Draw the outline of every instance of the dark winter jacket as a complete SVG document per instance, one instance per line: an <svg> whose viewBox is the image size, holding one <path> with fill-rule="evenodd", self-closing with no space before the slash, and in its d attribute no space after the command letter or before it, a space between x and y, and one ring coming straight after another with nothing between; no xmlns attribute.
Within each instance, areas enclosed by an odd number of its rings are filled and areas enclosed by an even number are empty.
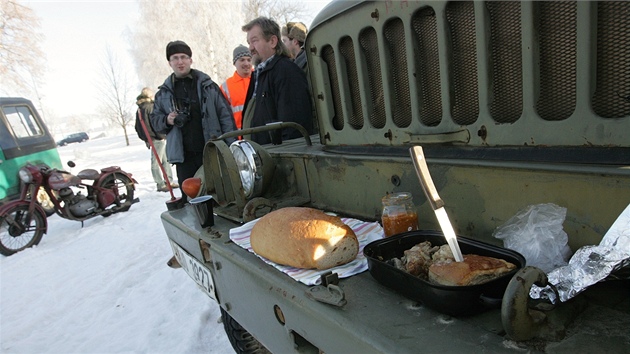
<svg viewBox="0 0 630 354"><path fill-rule="evenodd" d="M150 116L153 110L153 101L149 98L142 98L137 101L139 111L136 111L135 129L140 139L148 143L148 140L140 121L140 113L141 115L149 134L149 137L153 140L163 140L166 136L163 134L156 133L152 128L150 122Z"/></svg>
<svg viewBox="0 0 630 354"><path fill-rule="evenodd" d="M237 130L230 105L221 92L218 85L206 74L200 71L192 69L191 73L196 78L198 98L201 105L201 122L204 140L207 141L215 139L224 133ZM174 74L171 74L165 81L156 94L154 108L151 118L151 122L155 131L167 134L168 142L166 152L169 163L174 164L184 162L184 151L181 128L174 126L168 125L166 120L169 113L175 111L174 100ZM237 139L226 139L227 145Z"/></svg>
<svg viewBox="0 0 630 354"><path fill-rule="evenodd" d="M259 74L253 117L249 127L261 126L273 122L295 122L302 125L309 133L313 134L313 118L307 80L304 72L288 58L283 56L275 56ZM257 77L252 76L245 101L245 111L247 115ZM272 142L268 132L252 134L252 140L260 144L266 144ZM296 129L284 129L282 133L283 141L303 136Z"/></svg>
<svg viewBox="0 0 630 354"><path fill-rule="evenodd" d="M295 56L294 63L297 65L304 71L307 72L307 64L306 53L304 49L302 48L296 57Z"/></svg>

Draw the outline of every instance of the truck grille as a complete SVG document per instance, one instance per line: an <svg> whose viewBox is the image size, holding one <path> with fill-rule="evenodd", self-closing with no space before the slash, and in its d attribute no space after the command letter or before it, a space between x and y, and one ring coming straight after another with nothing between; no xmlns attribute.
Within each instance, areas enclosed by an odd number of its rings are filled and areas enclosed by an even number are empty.
<svg viewBox="0 0 630 354"><path fill-rule="evenodd" d="M630 96L630 3L623 1L617 2L597 2L597 47L596 88L592 103L594 111L600 116L606 118L621 118L630 116L630 103L619 100L618 95Z"/></svg>
<svg viewBox="0 0 630 354"><path fill-rule="evenodd" d="M367 2L354 6L352 13L342 13L327 20L327 26L313 27L307 39L309 67L319 117L325 118L319 127L327 145L401 145L413 143L445 143L478 146L540 146L628 146L630 141L623 132L630 120L630 103L622 97L630 96L630 2L620 1L590 2L578 1L510 2L502 1L453 1L447 2Z"/></svg>
<svg viewBox="0 0 630 354"><path fill-rule="evenodd" d="M453 93L451 101L451 105L452 119L458 124L463 125L467 125L475 122L479 114L478 91L478 85L476 69L477 65L477 56L475 36L475 23L473 2L455 2L448 5L446 12L446 17L451 34L452 46L452 55L449 69L452 70L452 89Z"/></svg>
<svg viewBox="0 0 630 354"><path fill-rule="evenodd" d="M415 69L415 84L418 88L417 99L420 101L418 114L422 123L427 126L435 126L440 123L442 115L442 106L440 86L439 57L437 32L435 14L432 8L425 8L419 10L416 16L412 17L412 24L414 44L413 51Z"/></svg>
<svg viewBox="0 0 630 354"><path fill-rule="evenodd" d="M576 43L577 33L577 2L566 2L540 2L539 7L539 13L535 21L540 33L539 37L540 52L539 59L540 65L540 77L549 78L540 81L540 93L536 102L536 110L542 119L549 120L561 120L569 118L575 112L577 96L576 88L577 76L577 47Z"/></svg>
<svg viewBox="0 0 630 354"><path fill-rule="evenodd" d="M366 28L359 36L359 40L361 47L361 55L366 61L368 84L370 96L370 100L367 105L369 108L369 117L372 128L383 128L386 122L385 109L385 99L383 89L383 85L381 73L381 65L378 47L378 39L374 28Z"/></svg>

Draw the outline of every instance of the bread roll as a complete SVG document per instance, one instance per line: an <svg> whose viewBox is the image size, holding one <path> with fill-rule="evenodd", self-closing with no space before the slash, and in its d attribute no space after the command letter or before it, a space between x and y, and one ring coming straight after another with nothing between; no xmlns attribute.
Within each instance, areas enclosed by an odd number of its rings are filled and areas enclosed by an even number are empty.
<svg viewBox="0 0 630 354"><path fill-rule="evenodd" d="M463 286L474 285L484 283L497 278L509 272L517 266L502 259L471 254L464 256L464 262L446 261L435 261L429 268L428 276L430 281L437 284L453 286Z"/></svg>
<svg viewBox="0 0 630 354"><path fill-rule="evenodd" d="M252 229L250 238L251 246L255 253L279 264L302 268L309 268L326 269L345 264L355 259L358 253L359 245L358 239L352 229L343 223L339 217L328 215L321 211L316 209L301 207L288 207L273 211L259 219Z"/></svg>

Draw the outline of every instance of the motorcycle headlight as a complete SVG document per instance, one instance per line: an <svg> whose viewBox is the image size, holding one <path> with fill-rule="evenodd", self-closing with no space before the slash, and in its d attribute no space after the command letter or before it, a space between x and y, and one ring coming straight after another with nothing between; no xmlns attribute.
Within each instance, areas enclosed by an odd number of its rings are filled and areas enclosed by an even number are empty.
<svg viewBox="0 0 630 354"><path fill-rule="evenodd" d="M262 162L260 157L251 144L243 140L238 140L230 145L230 150L232 153L236 162L241 180L245 196L248 199L260 195L263 188L263 179Z"/></svg>
<svg viewBox="0 0 630 354"><path fill-rule="evenodd" d="M25 183L31 183L33 179L33 177L30 171L26 168L21 168L18 173L19 175L20 180Z"/></svg>

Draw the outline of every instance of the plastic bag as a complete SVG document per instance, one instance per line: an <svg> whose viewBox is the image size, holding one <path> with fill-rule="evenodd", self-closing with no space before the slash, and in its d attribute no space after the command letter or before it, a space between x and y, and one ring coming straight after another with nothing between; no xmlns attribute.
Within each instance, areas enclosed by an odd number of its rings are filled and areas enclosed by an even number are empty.
<svg viewBox="0 0 630 354"><path fill-rule="evenodd" d="M538 267L547 273L556 268L566 265L571 253L568 243L568 237L562 226L566 216L567 209L551 203L531 205L520 211L501 226L496 229L493 236L498 239L502 239L505 247L517 251L525 257L527 265Z"/></svg>
<svg viewBox="0 0 630 354"><path fill-rule="evenodd" d="M591 285L607 279L628 279L627 269L630 265L630 205L628 205L604 236L599 245L586 245L577 250L567 266L559 267L548 273L549 284L553 284L557 292L553 291L549 286L541 288L534 285L530 290L530 296L534 299L543 298L555 303L559 300L564 302L574 297Z"/></svg>

